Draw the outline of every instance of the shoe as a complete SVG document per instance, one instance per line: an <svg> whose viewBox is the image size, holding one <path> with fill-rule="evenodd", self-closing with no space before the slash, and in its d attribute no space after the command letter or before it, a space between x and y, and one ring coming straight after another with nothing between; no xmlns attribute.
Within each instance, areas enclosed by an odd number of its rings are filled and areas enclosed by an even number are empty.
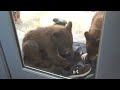
<svg viewBox="0 0 120 90"><path fill-rule="evenodd" d="M82 61L85 63L87 63L87 55L89 54L85 53L81 55Z"/></svg>
<svg viewBox="0 0 120 90"><path fill-rule="evenodd" d="M90 74L86 76L85 79L95 79L95 75L94 74Z"/></svg>
<svg viewBox="0 0 120 90"><path fill-rule="evenodd" d="M85 65L81 64L83 65L78 65L72 68L71 72L72 70L72 72L70 76L67 77L73 79L84 77L88 75L91 71L92 68L90 64L83 64Z"/></svg>
<svg viewBox="0 0 120 90"><path fill-rule="evenodd" d="M90 71L89 75L86 76L85 79L94 79L95 77L96 70L97 60L97 56L96 59L94 61L88 60L87 55L89 54L85 53L81 55L82 61L86 64L90 64L92 68L91 73Z"/></svg>
<svg viewBox="0 0 120 90"><path fill-rule="evenodd" d="M86 64L90 64L92 67L96 67L97 61L97 56L96 59L94 61L90 60L88 60L87 55L89 54L85 53L81 55L81 57L82 61Z"/></svg>
<svg viewBox="0 0 120 90"><path fill-rule="evenodd" d="M53 20L55 23L56 24L65 26L67 24L66 20L65 20L58 18L54 18Z"/></svg>

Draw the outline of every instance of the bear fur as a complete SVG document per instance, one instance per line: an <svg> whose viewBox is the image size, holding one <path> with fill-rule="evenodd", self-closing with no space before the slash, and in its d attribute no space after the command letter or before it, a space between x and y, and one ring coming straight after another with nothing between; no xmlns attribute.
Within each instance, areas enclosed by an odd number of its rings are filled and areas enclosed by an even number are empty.
<svg viewBox="0 0 120 90"><path fill-rule="evenodd" d="M84 33L84 35L86 39L86 47L88 55L88 59L91 60L96 60L96 57L98 53L100 39L102 27L103 25L104 15L104 11L97 11L92 20L91 25L89 31Z"/></svg>
<svg viewBox="0 0 120 90"><path fill-rule="evenodd" d="M23 40L22 49L23 47L24 59L24 63L29 63L33 66L37 67L48 68L52 66L53 65L60 66L64 68L65 70L69 70L71 67L71 66L70 62L66 59L61 56L67 55L71 56L72 59L73 55L73 51L72 46L73 42L72 29L72 23L70 20L66 26L58 25L53 25L45 27L38 27L37 29L29 31L25 36Z"/></svg>

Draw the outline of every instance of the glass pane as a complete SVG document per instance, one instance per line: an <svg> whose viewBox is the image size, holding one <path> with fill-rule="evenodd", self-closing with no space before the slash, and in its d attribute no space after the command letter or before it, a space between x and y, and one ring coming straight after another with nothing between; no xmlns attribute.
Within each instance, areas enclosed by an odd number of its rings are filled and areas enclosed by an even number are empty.
<svg viewBox="0 0 120 90"><path fill-rule="evenodd" d="M13 15L14 24L15 24L19 42L23 57L23 62L25 66L28 66L36 68L45 71L59 75L60 75L71 78L86 79L94 79L96 67L97 58L99 46L101 32L103 24L103 20L104 12L94 11L12 11Z"/></svg>

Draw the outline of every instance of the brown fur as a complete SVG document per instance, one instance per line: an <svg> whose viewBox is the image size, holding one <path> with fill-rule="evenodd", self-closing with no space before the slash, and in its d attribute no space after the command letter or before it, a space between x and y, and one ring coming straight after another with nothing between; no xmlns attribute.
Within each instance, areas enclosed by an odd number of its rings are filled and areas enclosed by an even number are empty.
<svg viewBox="0 0 120 90"><path fill-rule="evenodd" d="M96 56L98 53L100 39L102 27L103 25L104 15L104 11L100 11L96 12L96 13L93 18L91 24L91 28L90 26L89 32L85 32L85 34L84 34L86 38L86 42L87 40L86 45L88 55L88 59L93 60L94 60Z"/></svg>
<svg viewBox="0 0 120 90"><path fill-rule="evenodd" d="M23 40L23 44L24 60L26 62L28 62L35 66L42 67L47 67L47 68L53 65L60 66L64 67L62 68L67 68L71 66L71 63L70 65L69 61L62 57L60 56L63 55L68 54L72 56L72 46L73 40L72 33L71 29L72 31L72 22L69 22L66 26L58 25L53 25L46 27L40 27L35 30L33 30L27 33L24 38Z"/></svg>

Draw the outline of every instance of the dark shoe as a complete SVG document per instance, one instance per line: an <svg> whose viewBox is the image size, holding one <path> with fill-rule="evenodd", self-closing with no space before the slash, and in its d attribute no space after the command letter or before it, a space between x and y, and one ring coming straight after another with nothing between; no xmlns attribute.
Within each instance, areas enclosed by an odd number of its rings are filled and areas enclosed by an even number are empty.
<svg viewBox="0 0 120 90"><path fill-rule="evenodd" d="M89 75L86 76L85 79L94 79L95 77L96 68L97 60L97 56L96 59L93 61L88 59L87 57L87 53L83 53L85 54L81 55L82 61L86 64L90 64L92 68L92 69Z"/></svg>
<svg viewBox="0 0 120 90"><path fill-rule="evenodd" d="M81 57L82 61L86 64L90 64L92 67L96 67L96 66L97 62L96 64L97 60L97 56L93 62L93 60L89 60L87 56L89 54L85 53L81 55Z"/></svg>
<svg viewBox="0 0 120 90"><path fill-rule="evenodd" d="M87 53L85 53L81 55L82 61L85 63L87 63Z"/></svg>
<svg viewBox="0 0 120 90"><path fill-rule="evenodd" d="M95 74L90 74L86 76L85 79L95 79Z"/></svg>
<svg viewBox="0 0 120 90"><path fill-rule="evenodd" d="M68 76L68 78L72 78L72 79L84 77L88 75L91 71L92 67L91 69L91 65L87 64L83 64L85 65L78 65L72 68L71 72L72 70L72 72L70 76Z"/></svg>
<svg viewBox="0 0 120 90"><path fill-rule="evenodd" d="M59 18L54 18L53 20L55 23L56 24L65 26L67 23L66 21Z"/></svg>

